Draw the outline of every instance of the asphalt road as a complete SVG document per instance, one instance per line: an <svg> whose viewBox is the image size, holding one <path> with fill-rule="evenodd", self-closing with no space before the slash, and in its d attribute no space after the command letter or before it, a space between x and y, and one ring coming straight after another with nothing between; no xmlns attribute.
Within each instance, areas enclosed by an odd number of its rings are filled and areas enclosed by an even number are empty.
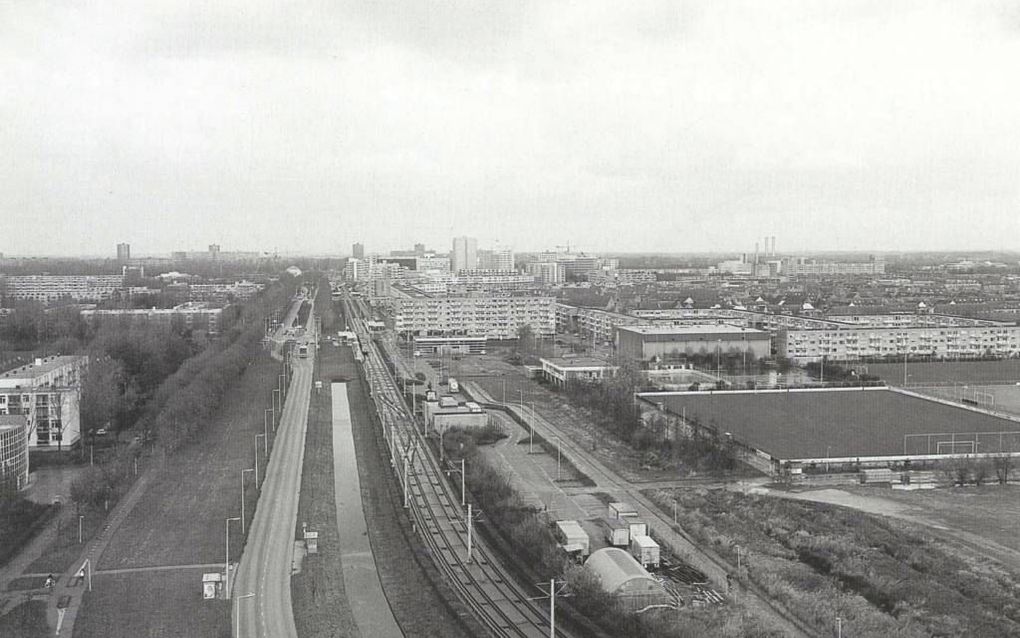
<svg viewBox="0 0 1020 638"><path fill-rule="evenodd" d="M312 374L313 359L294 359L292 379L252 525L241 561L231 585L233 604L231 612L236 634L243 637L274 638L297 638L293 614L290 584L298 503ZM254 597L240 599L252 592Z"/></svg>

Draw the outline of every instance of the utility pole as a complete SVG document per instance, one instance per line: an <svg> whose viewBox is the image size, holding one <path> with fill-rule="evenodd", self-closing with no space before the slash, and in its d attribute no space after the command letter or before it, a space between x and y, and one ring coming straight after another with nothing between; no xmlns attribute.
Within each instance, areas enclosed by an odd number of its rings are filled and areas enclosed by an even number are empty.
<svg viewBox="0 0 1020 638"><path fill-rule="evenodd" d="M244 477L245 473L255 471L251 468L247 469L241 469L241 520L242 534L245 534L245 518L246 514L245 501L245 488Z"/></svg>
<svg viewBox="0 0 1020 638"><path fill-rule="evenodd" d="M471 562L472 558L472 537L473 519L472 504L467 504L467 562Z"/></svg>
<svg viewBox="0 0 1020 638"><path fill-rule="evenodd" d="M550 592L546 595L530 598L527 600L540 600L548 597L550 601L550 617L549 638L555 638L556 633L555 622L555 602L557 594L560 594L562 598L573 594L562 594L567 584L564 580L558 582L554 579L551 579L548 584ZM541 589L544 585L544 583L537 586ZM557 585L561 588L557 591Z"/></svg>
<svg viewBox="0 0 1020 638"><path fill-rule="evenodd" d="M252 593L245 594L237 597L236 602L235 609L236 607L235 617L236 638L240 638L241 635L240 630L240 605L242 600L248 598L252 598L256 595L253 591Z"/></svg>
<svg viewBox="0 0 1020 638"><path fill-rule="evenodd" d="M230 595L230 574L229 567L230 563L229 556L229 541L230 521L240 521L240 517L231 517L226 519L226 530L225 537L226 541L225 562L225 585L227 598L229 599Z"/></svg>

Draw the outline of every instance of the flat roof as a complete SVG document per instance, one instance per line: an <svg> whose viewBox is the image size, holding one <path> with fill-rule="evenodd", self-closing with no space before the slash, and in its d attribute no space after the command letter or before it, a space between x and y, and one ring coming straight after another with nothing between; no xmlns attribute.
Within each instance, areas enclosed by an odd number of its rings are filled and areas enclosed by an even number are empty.
<svg viewBox="0 0 1020 638"><path fill-rule="evenodd" d="M539 359L543 362L558 368L580 368L603 367L614 367L610 362L604 359L593 357L552 357Z"/></svg>
<svg viewBox="0 0 1020 638"><path fill-rule="evenodd" d="M660 402L671 412L715 429L719 436L729 432L740 442L782 460L926 455L927 435L935 442L943 442L978 433L1009 433L1006 440L1020 436L1020 422L952 404L929 399L888 388L867 389L664 393L646 393L640 396L653 403ZM991 436L984 440L984 448L998 446L999 437ZM991 453L998 449L977 450Z"/></svg>
<svg viewBox="0 0 1020 638"><path fill-rule="evenodd" d="M747 334L768 335L763 331L751 328L740 327L727 324L701 324L699 325L633 325L616 327L620 331L627 331L639 334L728 334Z"/></svg>
<svg viewBox="0 0 1020 638"><path fill-rule="evenodd" d="M68 355L64 356L53 356L45 358L39 366L34 362L0 373L0 379L32 379L43 375L63 366L85 358L84 356L76 355Z"/></svg>
<svg viewBox="0 0 1020 638"><path fill-rule="evenodd" d="M23 428L27 423L27 417L24 415L0 415L0 430L5 430L17 428Z"/></svg>

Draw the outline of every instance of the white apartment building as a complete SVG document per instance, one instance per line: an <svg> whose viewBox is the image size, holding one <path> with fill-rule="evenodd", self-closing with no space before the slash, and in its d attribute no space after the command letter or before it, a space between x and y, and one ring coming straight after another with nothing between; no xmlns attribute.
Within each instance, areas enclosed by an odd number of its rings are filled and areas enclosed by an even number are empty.
<svg viewBox="0 0 1020 638"><path fill-rule="evenodd" d="M526 272L534 277L544 285L560 284L564 282L566 277L565 269L562 264L555 262L531 262L526 265Z"/></svg>
<svg viewBox="0 0 1020 638"><path fill-rule="evenodd" d="M477 239L470 237L456 237L453 241L453 248L451 256L451 270L456 273L462 270L473 270L478 268L477 251Z"/></svg>
<svg viewBox="0 0 1020 638"><path fill-rule="evenodd" d="M0 495L17 492L27 485L29 476L27 418L22 415L0 415Z"/></svg>
<svg viewBox="0 0 1020 638"><path fill-rule="evenodd" d="M0 415L25 415L28 420L28 446L30 450L46 450L67 449L80 439L79 409L81 376L87 364L87 356L52 356L0 374Z"/></svg>
<svg viewBox="0 0 1020 638"><path fill-rule="evenodd" d="M5 277L3 281L3 294L9 299L32 300L45 303L56 300L69 298L78 301L98 301L112 298L124 285L124 275L14 275Z"/></svg>
<svg viewBox="0 0 1020 638"><path fill-rule="evenodd" d="M425 336L453 335L483 337L490 339L515 339L520 326L529 325L535 333L544 336L553 335L555 330L555 300L551 297L519 295L414 296L404 295L393 300L393 318L395 331L404 335Z"/></svg>
<svg viewBox="0 0 1020 638"><path fill-rule="evenodd" d="M169 331L172 327L192 331L210 336L217 335L220 331L223 309L209 307L203 303L188 303L169 308L133 309L87 309L80 312L82 318L92 329L112 325L127 329L134 325L158 325Z"/></svg>
<svg viewBox="0 0 1020 638"><path fill-rule="evenodd" d="M961 327L873 327L832 330L781 330L777 339L778 354L801 363L821 360L848 361L883 358L897 359L905 356L928 356L938 359L965 359L983 356L1012 357L1020 356L1020 326L1000 325Z"/></svg>
<svg viewBox="0 0 1020 638"><path fill-rule="evenodd" d="M579 307L561 303L556 303L556 324L559 332L576 332L586 338L602 343L615 341L616 335L616 328L620 326L645 324L649 323L637 317L595 308Z"/></svg>

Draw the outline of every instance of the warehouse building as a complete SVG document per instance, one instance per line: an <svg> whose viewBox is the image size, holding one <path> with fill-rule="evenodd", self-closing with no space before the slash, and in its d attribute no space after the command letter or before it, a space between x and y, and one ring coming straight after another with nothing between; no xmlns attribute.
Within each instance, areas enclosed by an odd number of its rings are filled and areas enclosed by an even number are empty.
<svg viewBox="0 0 1020 638"><path fill-rule="evenodd" d="M613 595L627 611L635 612L652 605L663 605L670 602L670 597L661 583L649 574L628 552L616 547L607 547L596 551L585 561L584 568L597 576L604 591Z"/></svg>
<svg viewBox="0 0 1020 638"><path fill-rule="evenodd" d="M624 359L647 362L654 361L662 362L683 360L694 355L744 353L755 358L769 357L771 352L771 339L768 333L759 330L728 325L711 325L677 326L673 325L645 326L622 326L617 329L619 355Z"/></svg>
<svg viewBox="0 0 1020 638"><path fill-rule="evenodd" d="M28 447L32 450L54 450L65 449L77 443L80 437L79 408L79 393L81 377L87 363L87 356L54 356L43 359L36 359L33 364L25 365L0 374L0 415L22 415L27 417Z"/></svg>
<svg viewBox="0 0 1020 638"><path fill-rule="evenodd" d="M29 469L28 456L28 419L23 415L0 415L0 495L19 491L27 485Z"/></svg>

